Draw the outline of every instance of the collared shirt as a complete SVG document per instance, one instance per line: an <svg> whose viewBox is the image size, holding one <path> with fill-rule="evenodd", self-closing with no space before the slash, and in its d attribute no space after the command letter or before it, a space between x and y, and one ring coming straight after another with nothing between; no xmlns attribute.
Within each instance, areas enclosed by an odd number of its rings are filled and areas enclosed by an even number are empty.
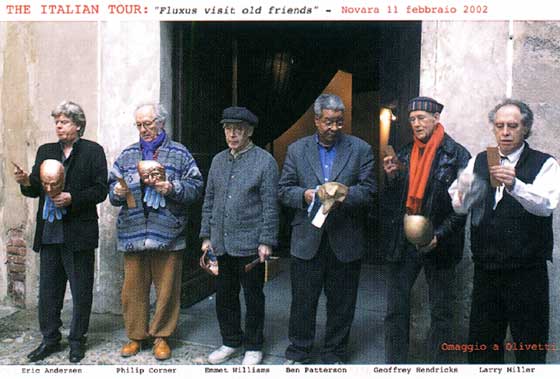
<svg viewBox="0 0 560 379"><path fill-rule="evenodd" d="M513 152L508 155L502 154L501 151L499 152L500 158L500 165L508 167L515 167L524 149L524 144L519 148ZM495 210L498 204L503 197L503 193L506 186L502 183L496 188L495 192L493 209ZM515 186L516 178L514 181L512 192Z"/></svg>
<svg viewBox="0 0 560 379"><path fill-rule="evenodd" d="M315 136L315 140L317 144L321 166L323 174L324 182L329 182L332 172L332 168L336 155L336 147L338 140L332 145L328 147L321 144L319 140L317 133Z"/></svg>
<svg viewBox="0 0 560 379"><path fill-rule="evenodd" d="M551 215L554 209L557 207L560 200L560 166L556 160L551 157L545 161L539 172L532 183L528 184L523 182L516 177L511 191L506 188L502 185L496 188L494 210L502 198L504 189L515 199L521 204L526 211L535 215L545 217ZM518 162L521 155L525 147L525 143L519 149L506 156L502 156L501 164L505 166L515 166ZM448 191L453 201L454 208L458 212L464 212L458 204L458 180L455 180ZM476 157L472 157L463 173L472 175L474 170L474 165Z"/></svg>
<svg viewBox="0 0 560 379"><path fill-rule="evenodd" d="M249 150L254 147L254 143L251 141L250 140L246 147L242 149L243 150L236 152L232 152L234 151L230 149L230 155L235 159Z"/></svg>

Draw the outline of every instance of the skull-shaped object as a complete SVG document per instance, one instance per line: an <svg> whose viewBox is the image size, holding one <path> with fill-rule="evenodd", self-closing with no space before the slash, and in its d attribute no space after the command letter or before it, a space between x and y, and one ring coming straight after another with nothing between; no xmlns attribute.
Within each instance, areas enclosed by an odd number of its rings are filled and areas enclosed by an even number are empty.
<svg viewBox="0 0 560 379"><path fill-rule="evenodd" d="M52 198L56 196L61 193L64 187L64 180L65 176L64 167L60 161L52 159L48 159L43 161L40 167L40 180L44 190L47 195Z"/></svg>
<svg viewBox="0 0 560 379"><path fill-rule="evenodd" d="M335 203L344 201L348 193L348 188L346 185L336 182L327 182L320 186L317 191L317 194L320 199L323 206L323 213L327 214Z"/></svg>
<svg viewBox="0 0 560 379"><path fill-rule="evenodd" d="M433 230L433 226L430 220L424 216L420 215L411 215L405 214L404 219L404 229L405 235L408 241L413 244L420 246L424 246L428 244L432 241L434 234Z"/></svg>
<svg viewBox="0 0 560 379"><path fill-rule="evenodd" d="M137 167L140 177L142 181L145 185L153 186L157 182L165 181L166 179L165 167L158 162L153 160L143 160L138 163Z"/></svg>

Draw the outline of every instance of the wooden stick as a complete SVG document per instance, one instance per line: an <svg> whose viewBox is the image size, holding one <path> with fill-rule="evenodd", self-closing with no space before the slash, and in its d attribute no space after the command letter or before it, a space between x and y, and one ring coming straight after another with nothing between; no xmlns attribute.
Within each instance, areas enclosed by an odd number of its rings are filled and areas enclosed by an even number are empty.
<svg viewBox="0 0 560 379"><path fill-rule="evenodd" d="M15 167L19 174L19 172L24 172L24 171L19 165L12 161L11 162L14 167Z"/></svg>
<svg viewBox="0 0 560 379"><path fill-rule="evenodd" d="M260 263L260 257L258 257L252 261L246 265L245 264L244 271L247 272L248 272L253 269L256 265ZM270 257L269 256L265 262L265 263L269 260L275 260L279 259L279 257L271 256ZM266 270L266 265L265 268Z"/></svg>
<svg viewBox="0 0 560 379"><path fill-rule="evenodd" d="M118 181L121 186L127 190L126 196L126 200L128 208L136 208L136 203L133 195L130 191L128 186L123 178L117 178Z"/></svg>

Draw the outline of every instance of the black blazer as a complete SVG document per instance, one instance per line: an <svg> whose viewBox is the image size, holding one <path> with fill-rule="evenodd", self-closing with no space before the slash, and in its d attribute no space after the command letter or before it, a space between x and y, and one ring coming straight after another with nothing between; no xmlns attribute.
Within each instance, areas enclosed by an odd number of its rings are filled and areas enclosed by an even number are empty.
<svg viewBox="0 0 560 379"><path fill-rule="evenodd" d="M96 208L96 204L103 202L108 193L107 178L107 163L103 148L97 143L80 138L74 145L72 155L73 155L66 172L64 191L71 194L72 202L63 218L63 226L65 246L73 251L91 249L98 247L99 233ZM33 246L34 251L39 252L41 248L44 221L42 215L45 198L45 193L42 188L39 176L39 169L42 162L47 159L61 160L61 145L57 142L45 144L39 147L30 177L31 187L20 186L22 194L28 197L40 197L36 220L36 228Z"/></svg>

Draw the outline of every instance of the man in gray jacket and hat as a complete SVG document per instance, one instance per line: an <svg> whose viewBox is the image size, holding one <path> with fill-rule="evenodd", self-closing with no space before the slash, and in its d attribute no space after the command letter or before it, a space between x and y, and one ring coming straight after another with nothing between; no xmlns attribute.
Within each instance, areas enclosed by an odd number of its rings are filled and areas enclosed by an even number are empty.
<svg viewBox="0 0 560 379"><path fill-rule="evenodd" d="M245 107L230 107L223 110L222 123L228 148L215 156L210 168L202 212L202 222L200 236L203 240L201 250L212 251L217 258L219 270L217 277L216 300L216 311L224 344L208 356L209 364L221 364L241 352L241 346L245 347L244 365L259 364L262 360L263 331L265 308L265 299L263 291L264 277L264 264L260 264L246 272L243 267L258 258L263 263L272 253L272 248L277 244L278 226L279 221L277 197L278 171L277 163L268 152L253 144L251 137L259 119ZM241 327L241 312L239 298L239 290L243 286L246 306L245 331Z"/></svg>

